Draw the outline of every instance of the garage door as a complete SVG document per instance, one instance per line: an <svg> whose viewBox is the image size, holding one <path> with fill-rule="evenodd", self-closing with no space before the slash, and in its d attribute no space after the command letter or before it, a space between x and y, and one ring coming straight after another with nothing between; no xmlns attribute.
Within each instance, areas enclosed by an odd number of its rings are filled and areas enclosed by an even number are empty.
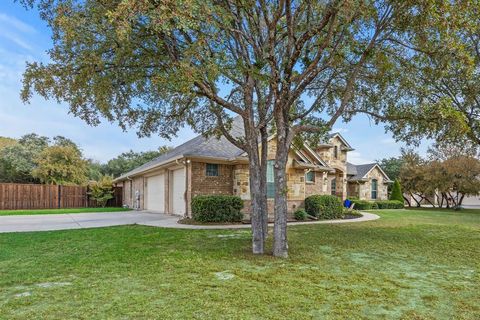
<svg viewBox="0 0 480 320"><path fill-rule="evenodd" d="M184 197L185 191L185 171L183 167L182 169L174 170L172 173L172 191L171 195L172 201L172 213L176 215L185 215L185 201Z"/></svg>
<svg viewBox="0 0 480 320"><path fill-rule="evenodd" d="M150 177L147 178L147 204L146 208L151 211L158 212L165 212L165 181L164 174Z"/></svg>

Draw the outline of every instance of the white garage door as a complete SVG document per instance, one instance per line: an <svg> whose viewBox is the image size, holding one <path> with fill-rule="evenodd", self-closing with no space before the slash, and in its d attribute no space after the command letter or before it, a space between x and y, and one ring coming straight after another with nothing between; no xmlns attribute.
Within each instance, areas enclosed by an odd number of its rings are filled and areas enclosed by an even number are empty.
<svg viewBox="0 0 480 320"><path fill-rule="evenodd" d="M184 196L185 192L185 171L183 167L182 169L174 170L172 173L172 191L171 195L172 201L172 213L176 215L185 215L185 200Z"/></svg>
<svg viewBox="0 0 480 320"><path fill-rule="evenodd" d="M164 174L150 177L147 178L147 210L165 213L165 181Z"/></svg>

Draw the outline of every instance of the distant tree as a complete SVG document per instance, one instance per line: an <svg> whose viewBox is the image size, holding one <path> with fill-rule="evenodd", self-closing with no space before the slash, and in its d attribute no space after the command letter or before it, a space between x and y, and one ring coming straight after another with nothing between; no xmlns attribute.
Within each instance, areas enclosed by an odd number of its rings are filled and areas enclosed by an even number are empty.
<svg viewBox="0 0 480 320"><path fill-rule="evenodd" d="M399 201L404 202L404 199L400 183L398 179L395 179L392 189L389 199L391 200L395 200Z"/></svg>
<svg viewBox="0 0 480 320"><path fill-rule="evenodd" d="M5 148L3 147L11 146L17 143L17 140L16 140L12 138L4 137L0 137L0 149Z"/></svg>
<svg viewBox="0 0 480 320"><path fill-rule="evenodd" d="M105 173L105 169L106 165L102 164L99 162L91 159L87 159L87 165L88 171L87 176L89 181L99 181Z"/></svg>
<svg viewBox="0 0 480 320"><path fill-rule="evenodd" d="M150 161L169 151L172 148L163 146L156 151L136 152L132 150L121 154L117 157L108 161L104 166L102 172L107 175L112 175L110 176L116 177Z"/></svg>
<svg viewBox="0 0 480 320"><path fill-rule="evenodd" d="M105 207L107 203L110 199L114 198L113 193L114 193L113 186L113 181L112 177L108 176L103 176L97 181L93 181L89 183L89 190L88 194L89 194L91 199L95 200L100 207Z"/></svg>
<svg viewBox="0 0 480 320"><path fill-rule="evenodd" d="M6 182L25 183L38 182L38 179L32 176L32 171L36 166L35 159L49 144L49 138L32 133L23 136L17 141L19 142L0 149L0 182Z"/></svg>
<svg viewBox="0 0 480 320"><path fill-rule="evenodd" d="M78 150L71 146L54 146L56 145L45 148L36 158L35 161L37 166L32 170L32 175L43 183L49 184L70 185L68 184L79 185L87 183L87 162L82 157Z"/></svg>
<svg viewBox="0 0 480 320"><path fill-rule="evenodd" d="M403 163L403 161L402 157L391 157L389 158L384 158L376 161L382 168L391 180L395 180L399 178L400 171Z"/></svg>

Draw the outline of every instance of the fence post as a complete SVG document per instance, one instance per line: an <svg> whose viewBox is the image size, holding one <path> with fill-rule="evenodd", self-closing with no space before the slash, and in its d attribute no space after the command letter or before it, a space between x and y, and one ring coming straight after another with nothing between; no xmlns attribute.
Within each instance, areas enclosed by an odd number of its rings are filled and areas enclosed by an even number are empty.
<svg viewBox="0 0 480 320"><path fill-rule="evenodd" d="M59 185L57 185L58 193L58 208L61 208L61 199L62 195L61 190L61 186Z"/></svg>

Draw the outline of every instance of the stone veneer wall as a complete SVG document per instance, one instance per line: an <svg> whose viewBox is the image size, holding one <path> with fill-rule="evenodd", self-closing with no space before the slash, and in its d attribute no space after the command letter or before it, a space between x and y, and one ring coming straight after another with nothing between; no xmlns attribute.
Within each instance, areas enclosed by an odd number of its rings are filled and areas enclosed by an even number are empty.
<svg viewBox="0 0 480 320"><path fill-rule="evenodd" d="M359 190L359 198L363 200L371 200L371 183L372 179L377 179L377 200L388 200L388 187L386 183L383 175L378 168L375 168L369 172L366 177L369 180L366 182L360 183Z"/></svg>

